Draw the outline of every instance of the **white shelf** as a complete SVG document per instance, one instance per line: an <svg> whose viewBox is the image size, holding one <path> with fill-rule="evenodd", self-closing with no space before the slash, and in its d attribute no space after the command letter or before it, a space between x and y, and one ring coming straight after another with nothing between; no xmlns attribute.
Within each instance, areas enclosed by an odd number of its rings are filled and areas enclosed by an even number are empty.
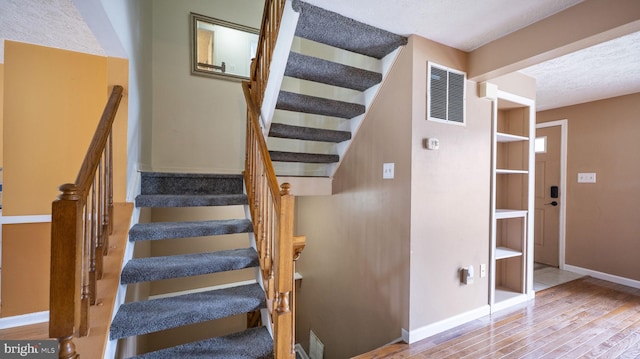
<svg viewBox="0 0 640 359"><path fill-rule="evenodd" d="M496 247L495 252L495 259L497 260L515 257L522 256L523 253L521 251L517 251L506 247Z"/></svg>
<svg viewBox="0 0 640 359"><path fill-rule="evenodd" d="M495 218L497 219L516 218L521 217L525 217L527 213L527 210L505 209L496 209L496 213Z"/></svg>
<svg viewBox="0 0 640 359"><path fill-rule="evenodd" d="M498 311L509 308L515 305L526 302L529 299L527 295L522 293L517 292L510 289L502 288L495 288L495 299L494 304L491 310L492 313L498 312Z"/></svg>
<svg viewBox="0 0 640 359"><path fill-rule="evenodd" d="M500 132L496 133L496 138L497 142L509 142L528 141L528 137L521 136L504 133L498 133Z"/></svg>
<svg viewBox="0 0 640 359"><path fill-rule="evenodd" d="M496 169L496 174L526 174L529 172L526 170L520 170L502 169Z"/></svg>

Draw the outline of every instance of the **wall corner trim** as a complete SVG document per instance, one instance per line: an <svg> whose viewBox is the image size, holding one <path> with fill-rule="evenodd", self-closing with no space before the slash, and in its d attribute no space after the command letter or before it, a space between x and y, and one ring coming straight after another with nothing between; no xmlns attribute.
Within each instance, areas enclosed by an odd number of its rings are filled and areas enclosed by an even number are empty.
<svg viewBox="0 0 640 359"><path fill-rule="evenodd" d="M402 331L402 337L405 342L411 344L431 336L485 316L490 315L490 307L488 304L481 307L462 313L440 321L409 331L403 328Z"/></svg>
<svg viewBox="0 0 640 359"><path fill-rule="evenodd" d="M604 280L623 285L635 288L640 289L640 281L615 275L597 271L576 266L565 264L562 269L573 272L579 274L590 276L599 279Z"/></svg>

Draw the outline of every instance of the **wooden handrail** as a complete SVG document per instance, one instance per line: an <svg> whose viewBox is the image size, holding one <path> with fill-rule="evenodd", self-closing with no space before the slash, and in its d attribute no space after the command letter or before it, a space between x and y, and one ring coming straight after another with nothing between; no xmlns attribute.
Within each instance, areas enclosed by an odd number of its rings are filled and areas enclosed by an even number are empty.
<svg viewBox="0 0 640 359"><path fill-rule="evenodd" d="M251 91L254 102L258 108L261 108L263 101L264 93L269 76L269 70L278 34L286 0L265 0L265 4L256 56L252 63L250 78L251 86Z"/></svg>
<svg viewBox="0 0 640 359"><path fill-rule="evenodd" d="M276 359L295 359L295 290L294 283L295 263L304 247L306 239L302 236L294 237L294 209L295 199L291 192L289 182L279 186L260 124L261 109L265 90L269 75L269 68L275 45L286 0L266 0L256 58L252 62L250 81L241 83L247 106L246 152L244 173L258 254L274 339L274 354Z"/></svg>
<svg viewBox="0 0 640 359"><path fill-rule="evenodd" d="M247 124L247 145L244 177L247 188L250 210L253 222L254 232L268 308L271 318L272 331L274 335L274 350L275 358L295 359L295 304L294 281L295 266L294 261L298 259L306 241L303 236L293 237L295 197L291 194L289 183L278 184L266 144L258 122L258 109L253 101L249 82L242 82L243 90L248 107Z"/></svg>
<svg viewBox="0 0 640 359"><path fill-rule="evenodd" d="M108 237L112 229L113 221L113 188L112 127L123 92L123 86L114 86L74 183L63 184L58 189L62 192L52 204L51 245L50 307L49 336L58 339L60 344L59 358L78 358L73 341L74 336L86 336L89 331L89 306L96 303L96 281L102 276L102 259L108 248Z"/></svg>

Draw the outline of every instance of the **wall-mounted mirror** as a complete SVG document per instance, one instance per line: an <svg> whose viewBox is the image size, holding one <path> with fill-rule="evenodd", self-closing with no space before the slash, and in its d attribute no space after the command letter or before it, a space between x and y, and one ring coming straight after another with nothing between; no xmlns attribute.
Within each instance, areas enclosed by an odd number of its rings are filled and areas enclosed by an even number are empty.
<svg viewBox="0 0 640 359"><path fill-rule="evenodd" d="M197 14L190 13L191 27L191 74L196 75L218 77L233 79L246 79L250 76L251 59L255 57L258 43L259 31L253 28Z"/></svg>

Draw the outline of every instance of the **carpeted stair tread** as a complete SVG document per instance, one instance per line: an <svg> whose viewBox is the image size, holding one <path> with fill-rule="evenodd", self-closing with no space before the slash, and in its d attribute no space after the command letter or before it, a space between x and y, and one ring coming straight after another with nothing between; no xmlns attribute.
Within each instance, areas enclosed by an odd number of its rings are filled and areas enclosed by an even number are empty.
<svg viewBox="0 0 640 359"><path fill-rule="evenodd" d="M337 63L330 61L293 52L290 52L285 71L285 76L297 78L360 91L364 91L382 81L382 74L377 72L370 71Z"/></svg>
<svg viewBox="0 0 640 359"><path fill-rule="evenodd" d="M254 311L266 307L265 294L258 283L252 284L203 292L186 294L173 297L126 303L120 307L112 322L109 335L112 340L136 335L140 335L176 327L218 319L230 316Z"/></svg>
<svg viewBox="0 0 640 359"><path fill-rule="evenodd" d="M208 206L247 205L247 199L245 194L234 194L194 195L196 194L188 195L154 194L147 194L145 195L140 195L136 197L136 207L185 207Z"/></svg>
<svg viewBox="0 0 640 359"><path fill-rule="evenodd" d="M273 341L266 327L261 327L248 329L242 332L232 334L221 337L213 338L148 353L131 358L129 359L174 359L178 358L201 359L217 358L232 359L271 359L274 357L273 348Z"/></svg>
<svg viewBox="0 0 640 359"><path fill-rule="evenodd" d="M129 241L154 240L210 236L218 235L253 232L251 220L243 219L228 219L226 220L194 221L184 222L161 222L139 223L131 227L129 231Z"/></svg>
<svg viewBox="0 0 640 359"><path fill-rule="evenodd" d="M323 129L314 128L290 125L275 122L271 124L269 135L271 137L294 139L303 140L338 143L352 139L350 131L343 131Z"/></svg>
<svg viewBox="0 0 640 359"><path fill-rule="evenodd" d="M242 248L215 252L141 258L134 258L127 262L122 271L121 276L121 284L127 284L165 279L186 277L241 269L259 266L259 264L257 252L252 248Z"/></svg>
<svg viewBox="0 0 640 359"><path fill-rule="evenodd" d="M358 104L306 95L284 91L280 91L276 105L276 109L283 110L306 113L350 119L357 116L365 113L365 106Z"/></svg>
<svg viewBox="0 0 640 359"><path fill-rule="evenodd" d="M339 162L339 156L331 154L301 153L293 152L273 151L269 151L270 155L272 161L277 162L291 162L314 163L334 163Z"/></svg>
<svg viewBox="0 0 640 359"><path fill-rule="evenodd" d="M181 173L147 172L141 172L141 194L145 195L148 194L191 194L243 194L243 176L240 174L236 175L230 174L203 174Z"/></svg>
<svg viewBox="0 0 640 359"><path fill-rule="evenodd" d="M336 13L309 4L299 0L293 0L292 5L294 10L300 13L299 19L295 34L297 36L343 49L380 59L401 46L406 45L408 38L368 25L364 24Z"/></svg>

